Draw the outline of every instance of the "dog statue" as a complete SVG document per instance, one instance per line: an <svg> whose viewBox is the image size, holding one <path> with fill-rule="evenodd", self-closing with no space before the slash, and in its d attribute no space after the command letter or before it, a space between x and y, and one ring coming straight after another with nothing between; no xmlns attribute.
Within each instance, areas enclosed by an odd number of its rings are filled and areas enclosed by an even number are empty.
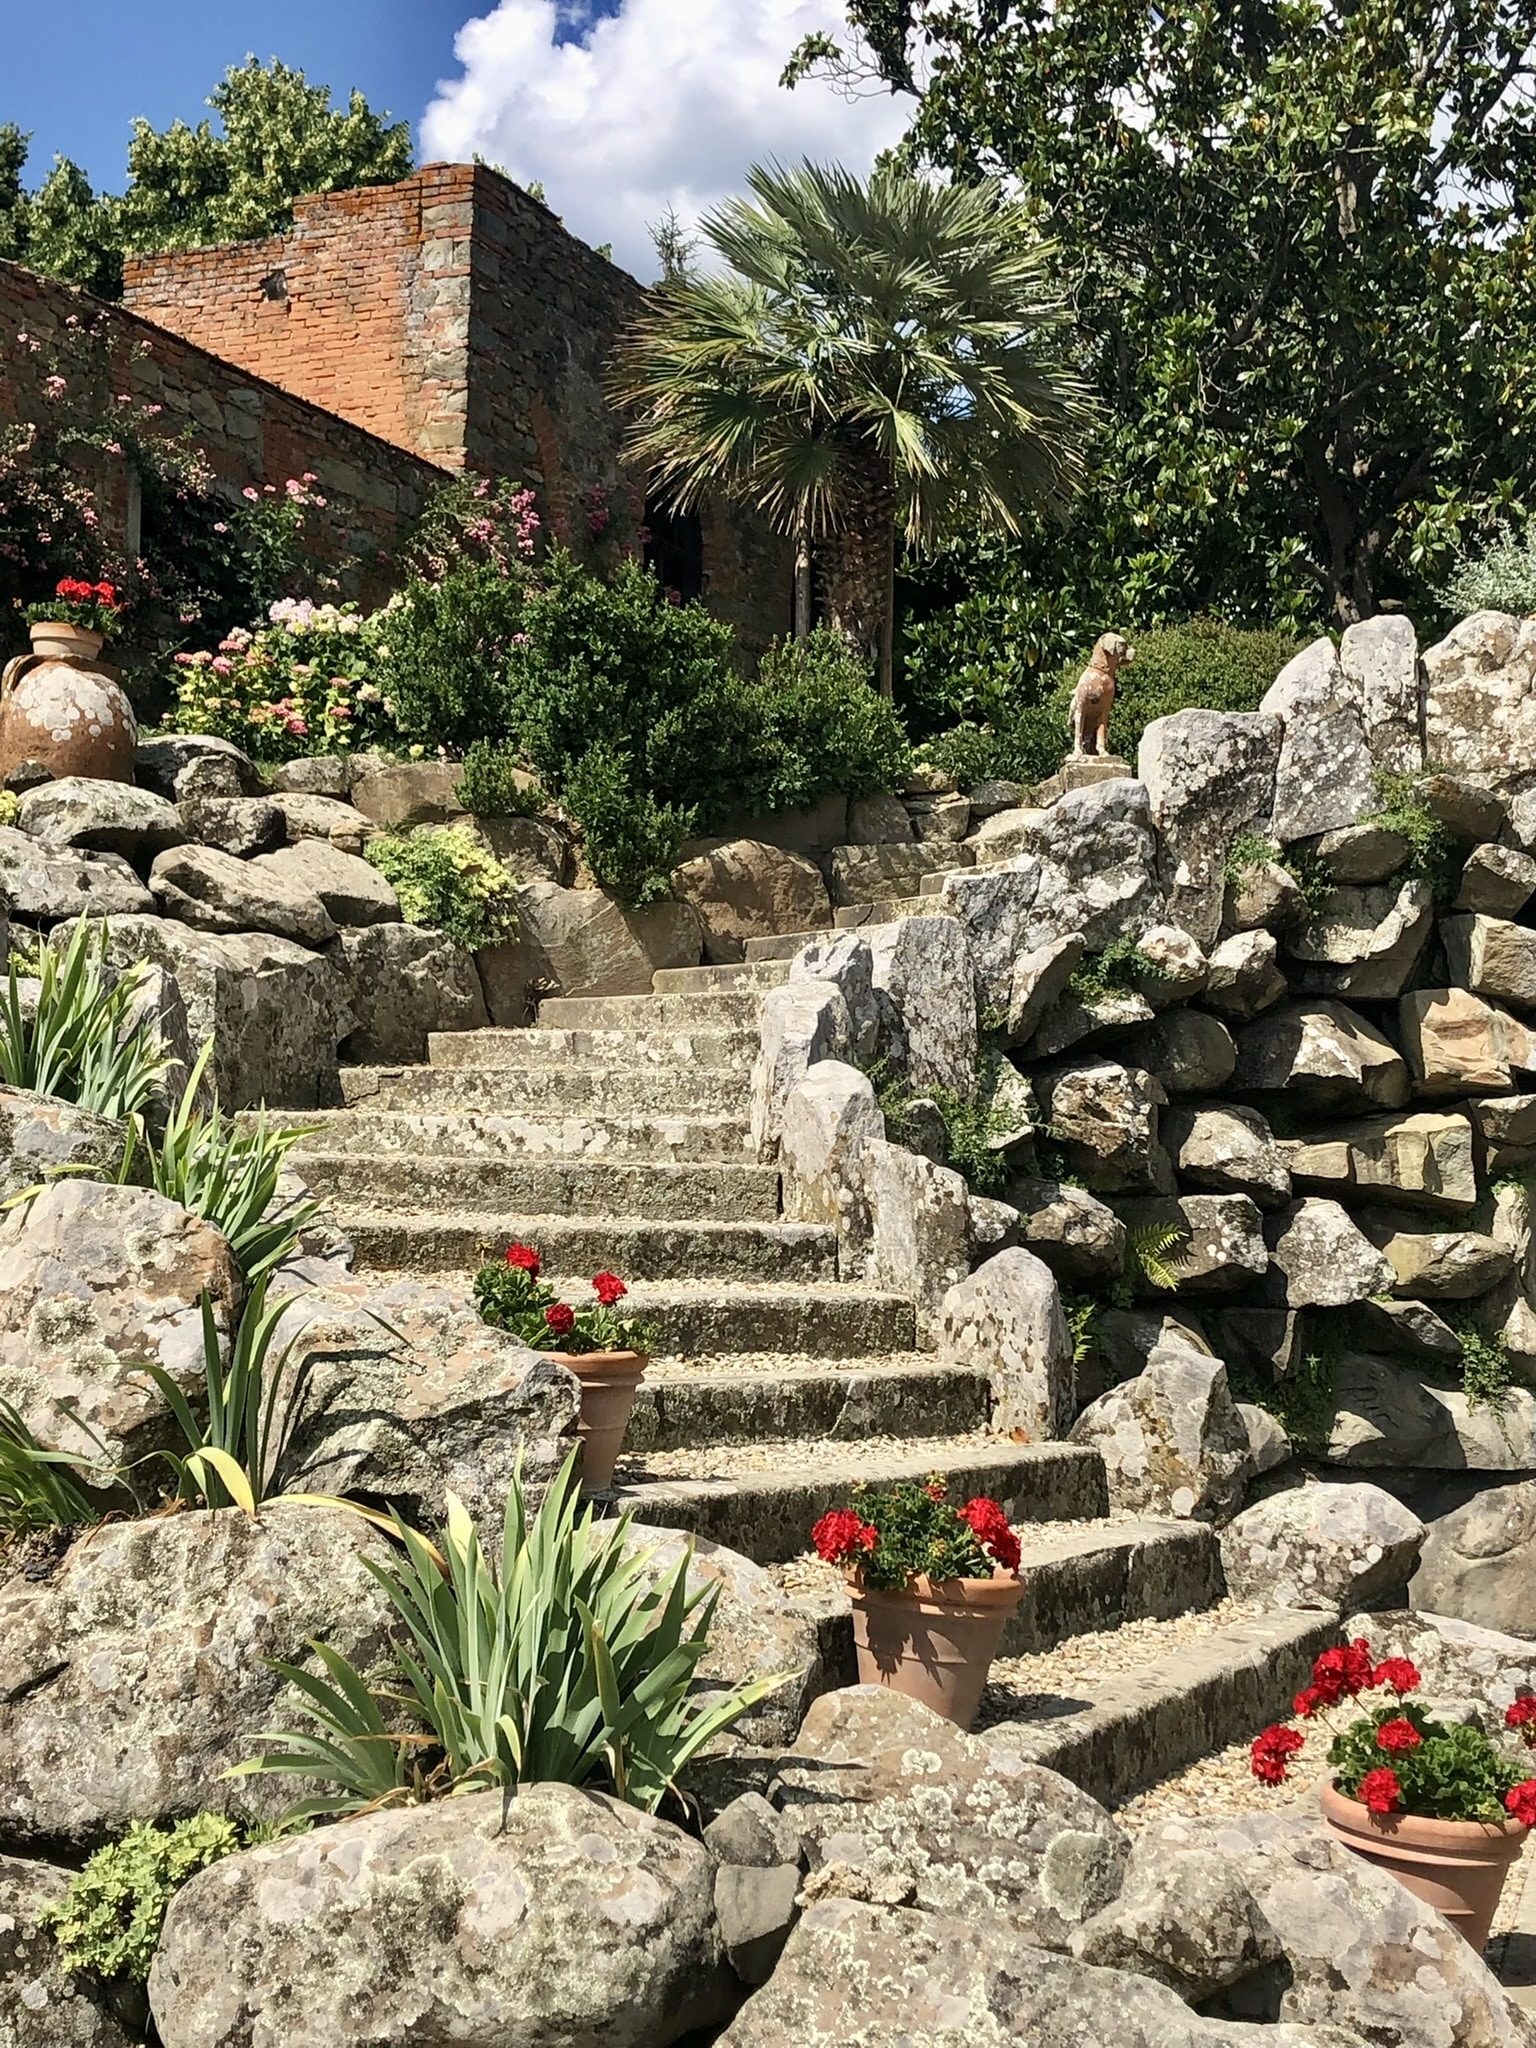
<svg viewBox="0 0 1536 2048"><path fill-rule="evenodd" d="M1109 727L1116 695L1116 678L1120 669L1134 660L1134 649L1121 633L1109 632L1100 636L1074 692L1071 708L1072 757L1077 758L1103 756L1109 753Z"/></svg>

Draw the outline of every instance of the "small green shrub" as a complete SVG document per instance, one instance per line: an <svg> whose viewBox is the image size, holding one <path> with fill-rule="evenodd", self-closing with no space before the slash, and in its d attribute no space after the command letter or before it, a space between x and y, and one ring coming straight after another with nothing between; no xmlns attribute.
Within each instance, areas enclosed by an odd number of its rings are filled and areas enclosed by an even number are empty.
<svg viewBox="0 0 1536 2048"><path fill-rule="evenodd" d="M627 909L638 909L671 893L670 876L681 847L695 828L696 810L659 802L641 787L629 758L604 745L592 745L565 777L562 802L581 823L583 855L594 879Z"/></svg>
<svg viewBox="0 0 1536 2048"><path fill-rule="evenodd" d="M629 1548L630 1516L601 1521L579 1502L573 1453L530 1523L520 1476L513 1479L494 1562L463 1505L450 1493L441 1551L392 1513L401 1561L368 1566L394 1607L404 1636L393 1670L372 1687L336 1651L321 1649L327 1679L282 1664L275 1667L304 1693L316 1732L271 1732L260 1738L282 1746L235 1768L233 1775L275 1771L319 1778L335 1789L296 1808L294 1816L342 1813L461 1792L540 1781L595 1786L654 1812L693 1757L770 1694L789 1674L764 1677L701 1701L690 1691L709 1642L719 1587L688 1589L691 1549L654 1577L647 1552ZM397 1716L404 1692L413 1725L401 1729Z"/></svg>
<svg viewBox="0 0 1536 2048"><path fill-rule="evenodd" d="M1279 857L1275 844L1250 828L1237 834L1230 847L1224 869L1224 877L1229 884L1239 884L1249 875L1264 868Z"/></svg>
<svg viewBox="0 0 1536 2048"><path fill-rule="evenodd" d="M14 790L0 790L0 828L14 828L19 814L19 797Z"/></svg>
<svg viewBox="0 0 1536 2048"><path fill-rule="evenodd" d="M81 918L62 953L44 944L25 963L38 983L35 1005L23 1004L20 986L22 960L14 955L9 962L7 984L0 998L0 1083L63 1099L107 1117L126 1117L141 1109L150 1099L171 1061L154 1050L135 1016L136 1001L150 970L144 963L113 974L106 962L108 935L106 927Z"/></svg>
<svg viewBox="0 0 1536 2048"><path fill-rule="evenodd" d="M470 827L423 828L404 835L382 834L367 842L364 855L395 888L405 921L439 929L458 944L472 951L506 942L516 936L515 877L481 845Z"/></svg>
<svg viewBox="0 0 1536 2048"><path fill-rule="evenodd" d="M755 802L766 810L805 808L827 793L858 798L895 789L911 771L912 750L898 713L873 688L871 668L837 632L818 626L801 646L792 641L777 642L763 657L758 676L768 769Z"/></svg>
<svg viewBox="0 0 1536 2048"><path fill-rule="evenodd" d="M250 1838L229 1818L205 1811L165 1829L147 1821L134 1822L120 1839L96 1851L71 1879L63 1898L45 1908L40 1922L54 1933L66 1971L137 1984L146 1982L167 1909L179 1888L199 1871L248 1845Z"/></svg>
<svg viewBox="0 0 1536 2048"><path fill-rule="evenodd" d="M1134 938L1123 934L1110 941L1099 953L1084 960L1068 979L1068 990L1081 1003L1088 1004L1121 994L1134 992L1143 979L1158 977L1156 963L1140 950Z"/></svg>
<svg viewBox="0 0 1536 2048"><path fill-rule="evenodd" d="M1409 842L1410 852L1405 872L1427 880L1438 903L1449 903L1458 892L1463 862L1446 827L1429 810L1413 776L1378 772L1375 782L1380 807L1370 820L1398 833Z"/></svg>
<svg viewBox="0 0 1536 2048"><path fill-rule="evenodd" d="M460 561L438 582L415 577L379 623L378 644L382 677L399 732L407 740L428 747L460 747L513 730L507 680L507 662L522 631L528 576L487 562Z"/></svg>
<svg viewBox="0 0 1536 2048"><path fill-rule="evenodd" d="M1487 608L1520 616L1536 615L1536 521L1517 534L1507 523L1500 526L1492 539L1480 552L1464 556L1446 587L1443 601L1450 615L1459 618Z"/></svg>
<svg viewBox="0 0 1536 2048"><path fill-rule="evenodd" d="M1503 1408L1513 1383L1513 1370L1507 1343L1502 1333L1489 1334L1478 1327L1468 1314L1464 1314L1452 1323L1461 1345L1461 1384L1470 1404L1498 1410Z"/></svg>
<svg viewBox="0 0 1536 2048"><path fill-rule="evenodd" d="M526 770L517 749L512 743L478 740L466 749L455 793L459 802L475 817L538 816L547 804L545 793L536 785L527 784Z"/></svg>
<svg viewBox="0 0 1536 2048"><path fill-rule="evenodd" d="M1284 849L1278 858L1295 883L1309 911L1315 916L1328 904L1338 886L1330 865L1315 849L1293 844Z"/></svg>
<svg viewBox="0 0 1536 2048"><path fill-rule="evenodd" d="M881 1057L866 1069L891 1142L911 1147L916 1136L910 1105L924 1099L934 1102L945 1128L945 1163L964 1178L974 1193L991 1198L1000 1194L1007 1180L1007 1164L993 1143L1008 1130L1007 1122L990 1107L981 1088L970 1098L942 1086L917 1091L888 1057Z"/></svg>

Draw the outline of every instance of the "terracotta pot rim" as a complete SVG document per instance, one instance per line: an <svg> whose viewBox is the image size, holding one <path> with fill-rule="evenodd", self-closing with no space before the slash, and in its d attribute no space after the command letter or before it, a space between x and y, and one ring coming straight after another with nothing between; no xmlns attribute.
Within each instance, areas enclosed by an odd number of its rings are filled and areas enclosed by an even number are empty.
<svg viewBox="0 0 1536 2048"><path fill-rule="evenodd" d="M650 1354L632 1350L590 1351L578 1353L551 1351L543 1355L573 1370L599 1365L610 1366L633 1363L641 1373L650 1361Z"/></svg>
<svg viewBox="0 0 1536 2048"><path fill-rule="evenodd" d="M1440 1839L1447 1843L1506 1840L1519 1845L1530 1830L1512 1815L1503 1821L1475 1819L1457 1820L1399 1812L1383 1815L1374 1814L1360 1801L1342 1793L1330 1778L1319 1784L1319 1797L1325 1811L1335 1809L1336 1817L1358 1831L1390 1840L1395 1836L1416 1836L1425 1841Z"/></svg>
<svg viewBox="0 0 1536 2048"><path fill-rule="evenodd" d="M971 1608L992 1607L1016 1603L1027 1589L1023 1577L999 1567L989 1579L963 1577L933 1583L926 1574L917 1575L903 1588L875 1588L865 1585L857 1572L849 1575L849 1585L852 1596L867 1603L884 1604L911 1609L932 1608Z"/></svg>

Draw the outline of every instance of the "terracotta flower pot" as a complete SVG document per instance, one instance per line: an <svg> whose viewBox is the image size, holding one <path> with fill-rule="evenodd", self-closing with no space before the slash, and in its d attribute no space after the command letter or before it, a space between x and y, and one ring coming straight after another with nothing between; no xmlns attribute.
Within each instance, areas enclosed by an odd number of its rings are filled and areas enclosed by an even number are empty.
<svg viewBox="0 0 1536 2048"><path fill-rule="evenodd" d="M962 1728L971 1726L1005 1625L1024 1595L1024 1582L1014 1573L997 1571L991 1579L955 1579L936 1585L923 1575L899 1590L874 1589L854 1581L851 1586L855 1643L860 1683L881 1685L921 1702Z"/></svg>
<svg viewBox="0 0 1536 2048"><path fill-rule="evenodd" d="M67 622L35 622L28 628L34 654L61 659L75 659L93 662L100 656L104 635Z"/></svg>
<svg viewBox="0 0 1536 2048"><path fill-rule="evenodd" d="M138 727L131 705L112 668L81 656L36 652L8 662L0 679L0 776L7 775L26 761L40 762L55 778L80 777L132 783ZM35 643L44 630L75 635L75 627L32 628ZM100 644L96 636L80 635L84 639Z"/></svg>
<svg viewBox="0 0 1536 2048"><path fill-rule="evenodd" d="M1441 1912L1479 1954L1485 1947L1507 1871L1518 1857L1528 1830L1519 1822L1454 1821L1401 1814L1377 1815L1327 1782L1318 1788L1323 1817L1331 1833L1352 1851L1390 1871L1412 1893Z"/></svg>
<svg viewBox="0 0 1536 2048"><path fill-rule="evenodd" d="M582 1443L582 1492L586 1495L609 1488L639 1384L649 1361L647 1355L633 1351L568 1354L555 1352L548 1355L579 1378L582 1392L579 1432Z"/></svg>

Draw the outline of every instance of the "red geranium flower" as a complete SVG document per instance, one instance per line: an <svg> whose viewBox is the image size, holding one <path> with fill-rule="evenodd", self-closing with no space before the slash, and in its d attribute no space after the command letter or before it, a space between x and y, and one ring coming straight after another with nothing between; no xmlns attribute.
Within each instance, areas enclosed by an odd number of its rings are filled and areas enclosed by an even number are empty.
<svg viewBox="0 0 1536 2048"><path fill-rule="evenodd" d="M541 1259L537 1251L530 1246L515 1243L507 1247L505 1254L506 1265L526 1271L532 1277L537 1277L541 1269Z"/></svg>
<svg viewBox="0 0 1536 2048"><path fill-rule="evenodd" d="M828 1563L839 1564L854 1556L872 1551L878 1539L878 1530L850 1510L834 1510L823 1516L812 1529L812 1542L819 1556Z"/></svg>
<svg viewBox="0 0 1536 2048"><path fill-rule="evenodd" d="M1346 1646L1331 1648L1322 1652L1313 1663L1312 1685L1308 1690L1314 1702L1311 1712L1319 1705L1332 1707L1345 1698L1352 1698L1372 1685L1374 1676L1367 1639L1361 1638Z"/></svg>
<svg viewBox="0 0 1536 2048"><path fill-rule="evenodd" d="M1505 1720L1506 1726L1512 1729L1530 1728L1536 1723L1536 1694L1523 1694L1516 1698L1506 1710ZM1533 1735L1527 1735L1525 1739L1530 1742L1536 1739Z"/></svg>
<svg viewBox="0 0 1536 2048"><path fill-rule="evenodd" d="M1390 1753L1409 1751L1421 1746L1423 1738L1418 1729L1407 1718L1399 1716L1383 1724L1377 1733L1377 1747Z"/></svg>
<svg viewBox="0 0 1536 2048"><path fill-rule="evenodd" d="M1398 1810L1401 1804L1401 1786L1394 1771L1386 1767L1379 1767L1365 1774L1359 1788L1359 1799L1373 1813L1385 1815Z"/></svg>
<svg viewBox="0 0 1536 2048"><path fill-rule="evenodd" d="M626 1285L619 1276L609 1272L601 1272L593 1277L592 1286L601 1304L606 1307L610 1307L627 1294L628 1290Z"/></svg>
<svg viewBox="0 0 1536 2048"><path fill-rule="evenodd" d="M1504 1804L1513 1817L1527 1827L1536 1828L1536 1777L1516 1785L1505 1796Z"/></svg>
<svg viewBox="0 0 1536 2048"><path fill-rule="evenodd" d="M971 1528L981 1546L1006 1570L1017 1570L1021 1559L1021 1547L999 1503L988 1497L976 1497L958 1510L959 1518Z"/></svg>
<svg viewBox="0 0 1536 2048"><path fill-rule="evenodd" d="M115 607L117 602L117 594L115 588L110 582L98 582L94 587L93 595L106 605Z"/></svg>
<svg viewBox="0 0 1536 2048"><path fill-rule="evenodd" d="M1410 1659L1403 1657L1393 1657L1385 1660L1375 1668L1370 1683L1372 1688L1388 1688L1401 1696L1417 1689L1421 1682L1421 1675Z"/></svg>
<svg viewBox="0 0 1536 2048"><path fill-rule="evenodd" d="M557 1302L545 1308L544 1319L549 1330L556 1335L565 1335L573 1328L575 1320L574 1312L568 1304Z"/></svg>
<svg viewBox="0 0 1536 2048"><path fill-rule="evenodd" d="M1252 1743L1250 1749L1251 1771L1263 1783L1280 1784L1288 1776L1289 1760L1305 1746L1305 1739L1300 1733L1281 1724L1275 1724L1262 1732Z"/></svg>

